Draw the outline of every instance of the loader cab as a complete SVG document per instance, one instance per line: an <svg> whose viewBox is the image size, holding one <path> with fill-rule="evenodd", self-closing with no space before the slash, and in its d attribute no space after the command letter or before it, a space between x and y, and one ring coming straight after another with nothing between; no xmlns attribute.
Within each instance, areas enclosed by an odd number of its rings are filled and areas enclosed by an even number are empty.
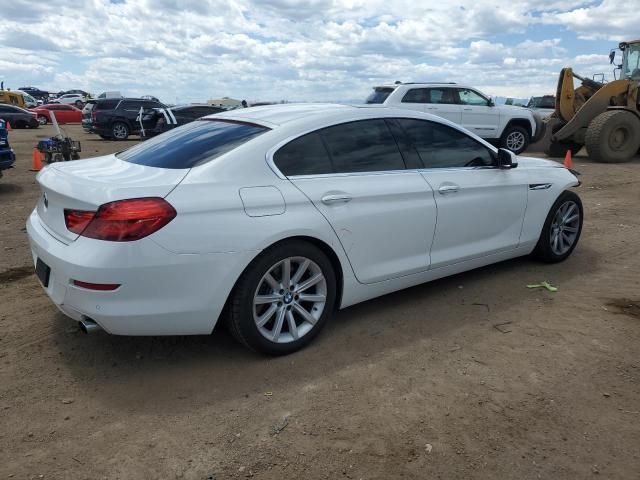
<svg viewBox="0 0 640 480"><path fill-rule="evenodd" d="M616 70L620 68L620 79L635 80L640 80L640 40L632 42L621 42L619 45L619 49L622 53L622 63L616 66ZM616 50L612 50L609 55L610 63L615 65L616 54Z"/></svg>

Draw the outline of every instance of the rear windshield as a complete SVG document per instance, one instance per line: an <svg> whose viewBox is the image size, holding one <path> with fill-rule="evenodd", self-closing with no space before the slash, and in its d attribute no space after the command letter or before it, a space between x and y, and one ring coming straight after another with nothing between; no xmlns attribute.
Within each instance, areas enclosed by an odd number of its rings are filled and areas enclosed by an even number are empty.
<svg viewBox="0 0 640 480"><path fill-rule="evenodd" d="M382 104L393 91L395 89L391 87L375 87L372 93L367 97L366 102L368 104Z"/></svg>
<svg viewBox="0 0 640 480"><path fill-rule="evenodd" d="M219 120L200 120L178 127L137 145L115 155L120 159L137 164L161 168L180 169L185 169L204 164L230 151L257 136L269 130L268 128L253 124Z"/></svg>

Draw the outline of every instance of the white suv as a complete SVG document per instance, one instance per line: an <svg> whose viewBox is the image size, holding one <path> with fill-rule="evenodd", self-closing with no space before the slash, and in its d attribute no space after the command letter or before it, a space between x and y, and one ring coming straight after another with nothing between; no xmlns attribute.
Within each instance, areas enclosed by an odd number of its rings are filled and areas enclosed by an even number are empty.
<svg viewBox="0 0 640 480"><path fill-rule="evenodd" d="M385 106L417 110L443 117L460 125L479 136L510 150L518 154L524 151L531 142L537 139L537 133L542 131L537 126L536 118L528 109L506 105L498 106L487 96L473 88L453 83L397 83L374 87L372 92L366 100L367 104L381 104Z"/></svg>

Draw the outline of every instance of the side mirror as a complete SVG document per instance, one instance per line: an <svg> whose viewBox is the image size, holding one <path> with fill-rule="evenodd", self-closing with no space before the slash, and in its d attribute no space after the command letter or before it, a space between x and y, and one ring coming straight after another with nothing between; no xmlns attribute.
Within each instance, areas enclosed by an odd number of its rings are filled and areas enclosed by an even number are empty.
<svg viewBox="0 0 640 480"><path fill-rule="evenodd" d="M497 157L498 167L501 169L512 169L518 167L517 157L514 153L501 147L498 151Z"/></svg>
<svg viewBox="0 0 640 480"><path fill-rule="evenodd" d="M489 98L488 102L488 106L490 107L494 107L495 105L494 100L493 102L493 98Z"/></svg>
<svg viewBox="0 0 640 480"><path fill-rule="evenodd" d="M613 64L615 59L615 50L611 50L610 55L609 53L609 58L610 64Z"/></svg>

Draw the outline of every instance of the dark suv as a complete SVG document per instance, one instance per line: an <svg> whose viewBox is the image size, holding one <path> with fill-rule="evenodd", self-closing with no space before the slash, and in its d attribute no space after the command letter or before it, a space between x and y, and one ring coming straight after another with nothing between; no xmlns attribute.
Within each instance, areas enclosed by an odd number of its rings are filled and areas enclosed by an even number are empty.
<svg viewBox="0 0 640 480"><path fill-rule="evenodd" d="M110 139L123 140L127 139L129 135L138 135L140 132L140 123L137 119L141 108L145 110L156 108L167 108L161 103L153 100L132 98L101 99L96 101L89 113L91 118L89 125L90 131L99 135L104 139ZM144 125L145 129L153 125Z"/></svg>

